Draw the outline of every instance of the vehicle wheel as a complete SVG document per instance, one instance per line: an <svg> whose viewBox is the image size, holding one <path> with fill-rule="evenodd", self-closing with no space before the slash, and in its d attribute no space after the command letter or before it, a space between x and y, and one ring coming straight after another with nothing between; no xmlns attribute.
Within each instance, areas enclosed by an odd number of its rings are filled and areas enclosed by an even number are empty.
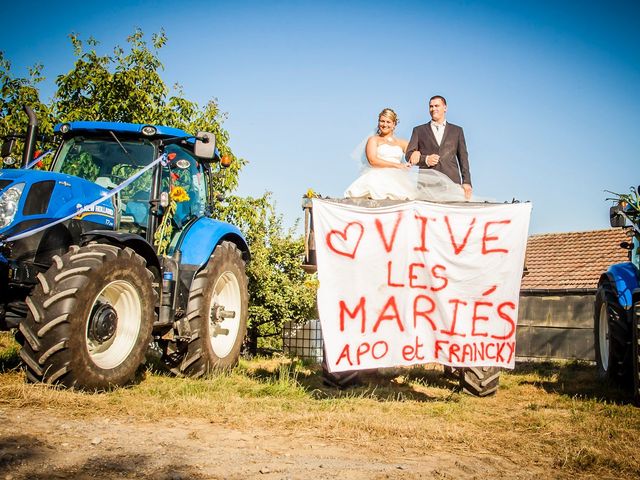
<svg viewBox="0 0 640 480"><path fill-rule="evenodd" d="M229 369L237 364L247 327L248 305L248 282L245 272L245 265L241 253L233 243L224 241L217 247L204 268L196 274L190 290L187 308L187 317L190 323L192 336L185 348L176 349L180 351L186 350L174 372L192 377L198 377L214 369Z"/></svg>
<svg viewBox="0 0 640 480"><path fill-rule="evenodd" d="M323 383L327 386L339 389L344 389L361 384L360 371L356 370L337 372L330 372L327 365L326 358L326 353L324 354L322 364L322 377Z"/></svg>
<svg viewBox="0 0 640 480"><path fill-rule="evenodd" d="M338 389L344 389L355 386L361 383L360 380L359 371L330 372L323 368L323 383L327 386Z"/></svg>
<svg viewBox="0 0 640 480"><path fill-rule="evenodd" d="M125 385L132 380L143 360L150 341L155 312L156 294L152 284L153 275L146 267L145 260L128 247L124 249L109 245L93 243L82 247L74 246L62 257L54 256L52 265L46 273L37 275L39 282L26 302L29 310L26 318L19 326L22 342L20 355L27 367L27 378L35 382L58 383L68 387L96 390Z"/></svg>
<svg viewBox="0 0 640 480"><path fill-rule="evenodd" d="M459 380L460 376L460 374L459 376L461 370L462 369L453 367L446 365L443 366L444 374L445 378L452 380Z"/></svg>
<svg viewBox="0 0 640 480"><path fill-rule="evenodd" d="M497 391L499 385L500 367L471 367L457 369L459 377L461 390L468 394L480 397L484 397L494 395Z"/></svg>
<svg viewBox="0 0 640 480"><path fill-rule="evenodd" d="M606 279L599 284L596 294L594 313L594 337L595 355L599 376L604 379L610 379L621 385L625 385L630 377L631 361L632 354L631 349L631 339L632 335L630 323L627 319L627 314L620 304L610 281Z"/></svg>
<svg viewBox="0 0 640 480"><path fill-rule="evenodd" d="M640 407L640 297L635 299L633 310L633 360L632 364L633 380L633 400L635 405Z"/></svg>

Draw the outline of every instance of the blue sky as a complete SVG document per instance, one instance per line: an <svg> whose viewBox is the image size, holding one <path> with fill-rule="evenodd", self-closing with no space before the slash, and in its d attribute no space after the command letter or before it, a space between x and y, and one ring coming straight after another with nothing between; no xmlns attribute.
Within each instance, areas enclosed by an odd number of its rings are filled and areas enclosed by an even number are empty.
<svg viewBox="0 0 640 480"><path fill-rule="evenodd" d="M93 34L105 50L126 42L126 36L139 26L149 36L164 27L169 43L160 53L167 84L180 83L187 97L203 104L214 96L229 116L225 123L235 153L249 161L241 176L238 194L257 196L270 190L287 226L301 216L300 197L309 188L327 196L340 196L360 170L350 155L356 145L375 128L377 113L385 107L392 107L401 118L396 134L408 138L414 126L428 121L427 101L432 94L442 94L449 100L448 120L465 128L475 193L501 201L528 200L533 204L530 234L608 228L607 190L623 192L640 182L640 4L636 1L444 1L350 2L187 1L69 2L15 2L3 7L4 26L0 31L0 48L12 63L14 74L24 75L28 66L42 62L49 81L41 88L47 99L54 90L54 76L71 69L73 58L68 33L75 32L85 39Z"/></svg>

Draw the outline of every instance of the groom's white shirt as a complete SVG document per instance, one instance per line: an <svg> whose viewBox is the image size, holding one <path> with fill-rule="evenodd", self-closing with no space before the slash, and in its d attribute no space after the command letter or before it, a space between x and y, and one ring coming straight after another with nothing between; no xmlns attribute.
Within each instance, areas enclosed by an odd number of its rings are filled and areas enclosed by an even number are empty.
<svg viewBox="0 0 640 480"><path fill-rule="evenodd" d="M438 145L440 145L443 137L444 132L446 125L446 120L445 120L440 124L436 124L435 122L431 121L430 122L430 126L433 133L436 139Z"/></svg>

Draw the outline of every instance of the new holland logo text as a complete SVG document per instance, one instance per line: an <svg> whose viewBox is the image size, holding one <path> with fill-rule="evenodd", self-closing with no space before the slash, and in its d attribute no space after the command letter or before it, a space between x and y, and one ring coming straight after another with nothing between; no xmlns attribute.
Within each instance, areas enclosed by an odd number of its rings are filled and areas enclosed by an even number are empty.
<svg viewBox="0 0 640 480"><path fill-rule="evenodd" d="M92 207L87 208L84 212L80 213L76 218L83 218L88 215L92 214L105 215L103 216L114 217L114 209L100 205L97 205ZM79 209L83 207L80 203L75 206Z"/></svg>

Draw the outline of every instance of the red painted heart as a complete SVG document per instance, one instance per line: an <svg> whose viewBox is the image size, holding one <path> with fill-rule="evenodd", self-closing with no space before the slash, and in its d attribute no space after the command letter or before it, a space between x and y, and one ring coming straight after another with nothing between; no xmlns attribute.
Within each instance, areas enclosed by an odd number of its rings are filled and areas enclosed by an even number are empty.
<svg viewBox="0 0 640 480"><path fill-rule="evenodd" d="M333 230L328 233L326 237L327 246L336 253L354 259L355 255L364 232L364 228L362 224L358 222L349 222L342 231L338 230Z"/></svg>

